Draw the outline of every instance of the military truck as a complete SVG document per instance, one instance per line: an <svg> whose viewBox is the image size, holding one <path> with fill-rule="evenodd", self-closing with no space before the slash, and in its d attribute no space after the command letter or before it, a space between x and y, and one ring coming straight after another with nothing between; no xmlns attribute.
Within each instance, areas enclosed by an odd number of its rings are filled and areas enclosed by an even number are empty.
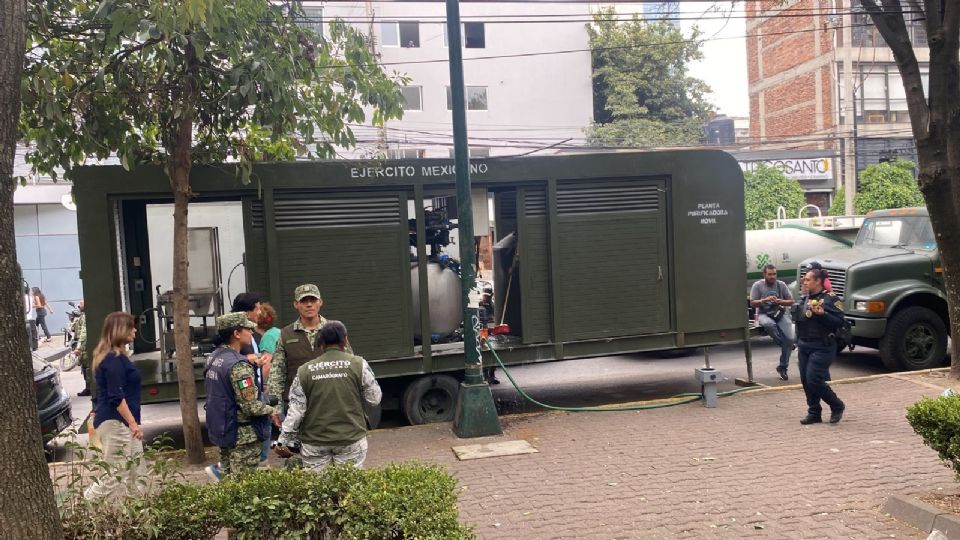
<svg viewBox="0 0 960 540"><path fill-rule="evenodd" d="M496 320L510 329L496 338L500 357L509 365L634 352L744 342L748 334L742 310L742 290L744 242L743 177L733 157L719 151L694 150L472 160L474 216L457 215L454 166L450 160L340 161L261 164L254 167L254 182L242 186L229 166L193 168L190 219L232 207L238 219L218 221L218 241L190 241L190 251L201 250L213 281L190 284L195 376L202 376L204 346L210 336L211 296L221 296L224 307L238 290L262 291L278 310L280 322L296 319L291 293L299 283L318 283L324 298L323 316L346 322L354 350L367 359L385 391L383 408L400 408L412 424L451 419L464 366L458 267L458 248L474 249L474 239L452 240L459 219L473 219L474 231L493 231ZM150 218L173 200L162 167L142 167L133 172L109 166L80 168L73 173L89 334L96 335L105 314L119 309L142 315L133 359L143 375L143 403L178 400L175 360L155 336L157 313L166 314L164 295L154 296L155 285L162 282L152 263L173 249L151 247L166 229ZM233 291L221 291L210 245L229 269L228 255L242 257L246 276ZM484 350L485 365L494 361Z"/></svg>
<svg viewBox="0 0 960 540"><path fill-rule="evenodd" d="M852 324L853 345L879 349L884 366L892 370L913 370L937 367L944 363L949 333L948 309L944 288L943 271L933 230L925 207L873 211L867 215L852 249L834 251L804 260L799 266L799 272L806 272L811 261L818 261L828 273L834 292L841 297L848 321Z"/></svg>

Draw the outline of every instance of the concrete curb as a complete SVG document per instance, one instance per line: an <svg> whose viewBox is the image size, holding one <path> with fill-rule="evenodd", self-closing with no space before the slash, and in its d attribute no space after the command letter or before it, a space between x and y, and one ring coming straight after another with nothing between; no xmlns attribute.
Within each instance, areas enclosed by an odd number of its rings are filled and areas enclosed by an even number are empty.
<svg viewBox="0 0 960 540"><path fill-rule="evenodd" d="M912 497L895 495L888 498L882 507L882 511L902 522L927 533L937 530L944 534L949 539L960 539L960 517Z"/></svg>

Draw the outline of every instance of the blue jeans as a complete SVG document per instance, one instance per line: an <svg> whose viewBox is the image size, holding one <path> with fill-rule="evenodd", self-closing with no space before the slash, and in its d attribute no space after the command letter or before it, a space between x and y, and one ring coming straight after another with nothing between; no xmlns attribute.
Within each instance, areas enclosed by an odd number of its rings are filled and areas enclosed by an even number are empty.
<svg viewBox="0 0 960 540"><path fill-rule="evenodd" d="M795 336L793 323L789 315L785 313L778 321L765 314L759 314L759 322L767 334L772 338L775 343L781 347L781 352L778 369L787 369L795 340Z"/></svg>

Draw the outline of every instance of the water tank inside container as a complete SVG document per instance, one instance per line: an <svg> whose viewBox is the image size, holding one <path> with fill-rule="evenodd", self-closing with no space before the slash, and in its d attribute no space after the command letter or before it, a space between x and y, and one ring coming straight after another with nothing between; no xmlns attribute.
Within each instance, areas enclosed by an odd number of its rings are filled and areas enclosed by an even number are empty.
<svg viewBox="0 0 960 540"><path fill-rule="evenodd" d="M430 331L434 339L441 339L447 337L459 328L462 320L462 303L461 280L457 272L438 263L427 263L427 274L429 295ZM419 282L418 264L414 263L411 268L412 307L411 314L415 338L421 338Z"/></svg>

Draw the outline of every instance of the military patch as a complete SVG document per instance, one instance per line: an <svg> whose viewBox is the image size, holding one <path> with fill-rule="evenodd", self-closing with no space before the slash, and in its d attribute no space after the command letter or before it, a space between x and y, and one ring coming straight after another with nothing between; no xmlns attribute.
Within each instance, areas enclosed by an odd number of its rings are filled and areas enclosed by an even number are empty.
<svg viewBox="0 0 960 540"><path fill-rule="evenodd" d="M293 338L291 339L287 340L283 343L289 344L291 343L295 343L299 342L299 338Z"/></svg>
<svg viewBox="0 0 960 540"><path fill-rule="evenodd" d="M237 385L238 389L243 390L254 387L254 381L252 377L247 377L237 381Z"/></svg>
<svg viewBox="0 0 960 540"><path fill-rule="evenodd" d="M838 300L834 303L835 307L842 311L844 310L843 304L842 301Z"/></svg>
<svg viewBox="0 0 960 540"><path fill-rule="evenodd" d="M252 387L249 387L241 389L241 397L246 401L251 401L256 399L257 395L256 388Z"/></svg>

